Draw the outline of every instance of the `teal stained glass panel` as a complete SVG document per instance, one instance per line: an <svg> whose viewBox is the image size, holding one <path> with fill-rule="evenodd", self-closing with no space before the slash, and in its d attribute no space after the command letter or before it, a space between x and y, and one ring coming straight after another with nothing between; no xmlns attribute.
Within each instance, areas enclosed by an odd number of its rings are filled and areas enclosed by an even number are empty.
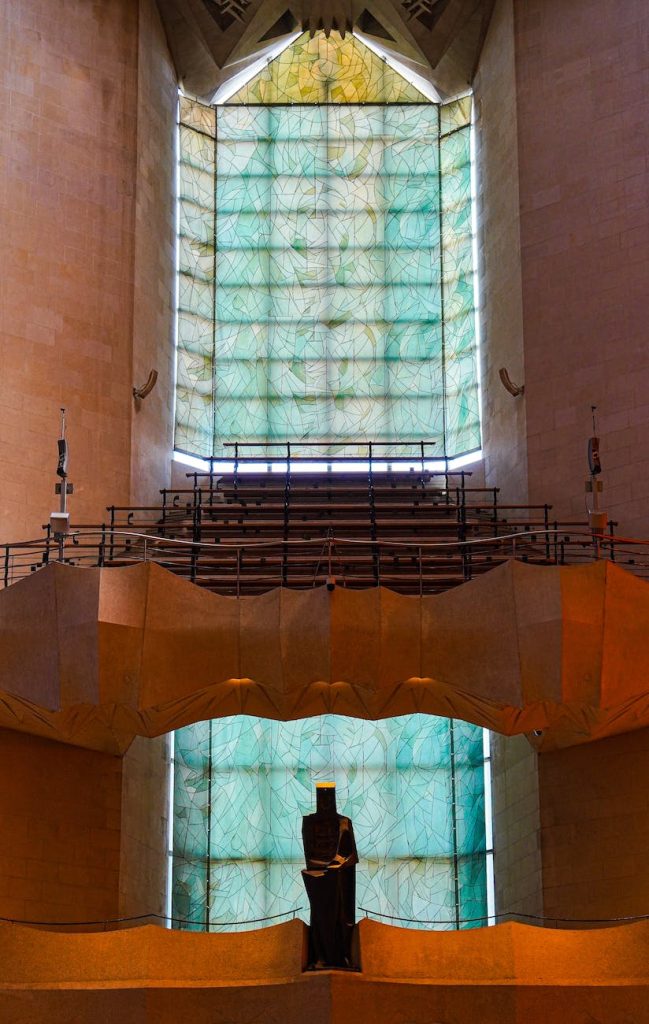
<svg viewBox="0 0 649 1024"><path fill-rule="evenodd" d="M175 733L175 803L173 857L173 914L196 929L230 930L246 922L303 907L302 916L308 916L302 878L301 818L314 809L314 785L317 780L336 779L339 811L352 817L360 859L357 875L357 904L375 913L438 923L440 929L474 925L487 914L484 785L482 729L464 723L417 714L373 723L330 715L283 724L244 716L199 723Z"/></svg>
<svg viewBox="0 0 649 1024"><path fill-rule="evenodd" d="M203 456L222 453L224 442L279 442L269 453L282 454L285 441L308 448L308 441L330 441L332 454L366 453L361 442L396 442L436 441L435 454L453 456L477 449L480 443L473 282L469 100L440 107L434 104L238 105L208 108L183 99L181 113L178 371L176 447Z"/></svg>

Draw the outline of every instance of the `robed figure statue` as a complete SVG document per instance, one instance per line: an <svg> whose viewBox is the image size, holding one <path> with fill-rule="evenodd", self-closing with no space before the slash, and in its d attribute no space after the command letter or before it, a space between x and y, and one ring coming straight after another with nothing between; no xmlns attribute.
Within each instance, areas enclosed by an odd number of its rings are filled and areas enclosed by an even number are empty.
<svg viewBox="0 0 649 1024"><path fill-rule="evenodd" d="M310 904L309 963L315 967L350 967L352 934L355 922L355 866L358 861L351 820L337 813L335 783L316 783L317 813L304 816L302 830L306 867L302 874Z"/></svg>

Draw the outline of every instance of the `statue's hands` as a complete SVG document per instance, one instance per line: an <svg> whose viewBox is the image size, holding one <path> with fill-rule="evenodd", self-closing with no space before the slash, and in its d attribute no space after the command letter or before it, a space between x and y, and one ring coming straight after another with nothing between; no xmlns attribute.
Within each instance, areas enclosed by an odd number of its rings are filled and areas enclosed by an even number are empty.
<svg viewBox="0 0 649 1024"><path fill-rule="evenodd" d="M348 858L344 857L338 853L335 858L330 862L328 866L328 870L338 869L345 865Z"/></svg>

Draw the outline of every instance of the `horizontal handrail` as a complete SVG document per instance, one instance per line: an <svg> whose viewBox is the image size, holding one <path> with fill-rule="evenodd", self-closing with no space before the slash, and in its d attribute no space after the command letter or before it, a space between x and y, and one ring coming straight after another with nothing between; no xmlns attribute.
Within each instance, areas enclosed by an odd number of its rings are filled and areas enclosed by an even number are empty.
<svg viewBox="0 0 649 1024"><path fill-rule="evenodd" d="M569 530L565 528L538 528L468 540L436 541L422 541L418 542L397 540L358 538L339 536L323 537L311 539L282 539L235 541L224 540L217 542L165 537L152 534L107 527L104 531L76 531L65 535L66 541L78 538L101 537L104 544L112 537L143 539L152 545L165 545L196 548L244 550L248 548L277 547L308 547L338 544L369 547L400 547L414 549L462 548L482 545L501 546L504 541L511 540L529 541L538 538L565 536L580 537L591 543L594 538L609 546L624 543L649 547L649 539L622 538L588 530ZM2 546L13 548L28 547L36 545L45 546L47 540L31 540ZM485 527L492 525L485 521Z"/></svg>
<svg viewBox="0 0 649 1024"><path fill-rule="evenodd" d="M8 586L56 560L78 566L117 567L152 561L211 591L240 596L283 586L291 588L317 587L325 580L344 587L363 588L382 585L406 593L437 593L471 579L509 558L542 564L566 565L606 558L628 565L639 577L649 576L649 539L615 537L612 521L606 533L594 531L583 521L548 522L547 514L543 520L473 518L468 521L463 508L449 522L424 519L413 525L410 519L372 519L371 529L358 529L354 517L308 522L305 515L293 525L284 516L283 535L258 519L220 524L202 519L198 507L188 523L162 519L155 522L138 515L135 522L75 526L62 539L47 530L43 537L1 545L0 586Z"/></svg>

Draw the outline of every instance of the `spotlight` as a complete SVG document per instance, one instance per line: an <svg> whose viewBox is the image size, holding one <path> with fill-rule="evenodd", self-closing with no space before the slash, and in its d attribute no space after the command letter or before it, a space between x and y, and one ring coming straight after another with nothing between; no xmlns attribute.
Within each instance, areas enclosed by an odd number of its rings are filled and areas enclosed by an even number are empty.
<svg viewBox="0 0 649 1024"><path fill-rule="evenodd" d="M506 390L514 397L517 397L523 394L525 389L523 385L517 385L513 383L506 368L502 367L499 371L499 375L501 382Z"/></svg>
<svg viewBox="0 0 649 1024"><path fill-rule="evenodd" d="M158 371L152 368L146 381L143 386L139 388L133 387L133 397L136 399L143 399L148 396L155 386L158 376Z"/></svg>

